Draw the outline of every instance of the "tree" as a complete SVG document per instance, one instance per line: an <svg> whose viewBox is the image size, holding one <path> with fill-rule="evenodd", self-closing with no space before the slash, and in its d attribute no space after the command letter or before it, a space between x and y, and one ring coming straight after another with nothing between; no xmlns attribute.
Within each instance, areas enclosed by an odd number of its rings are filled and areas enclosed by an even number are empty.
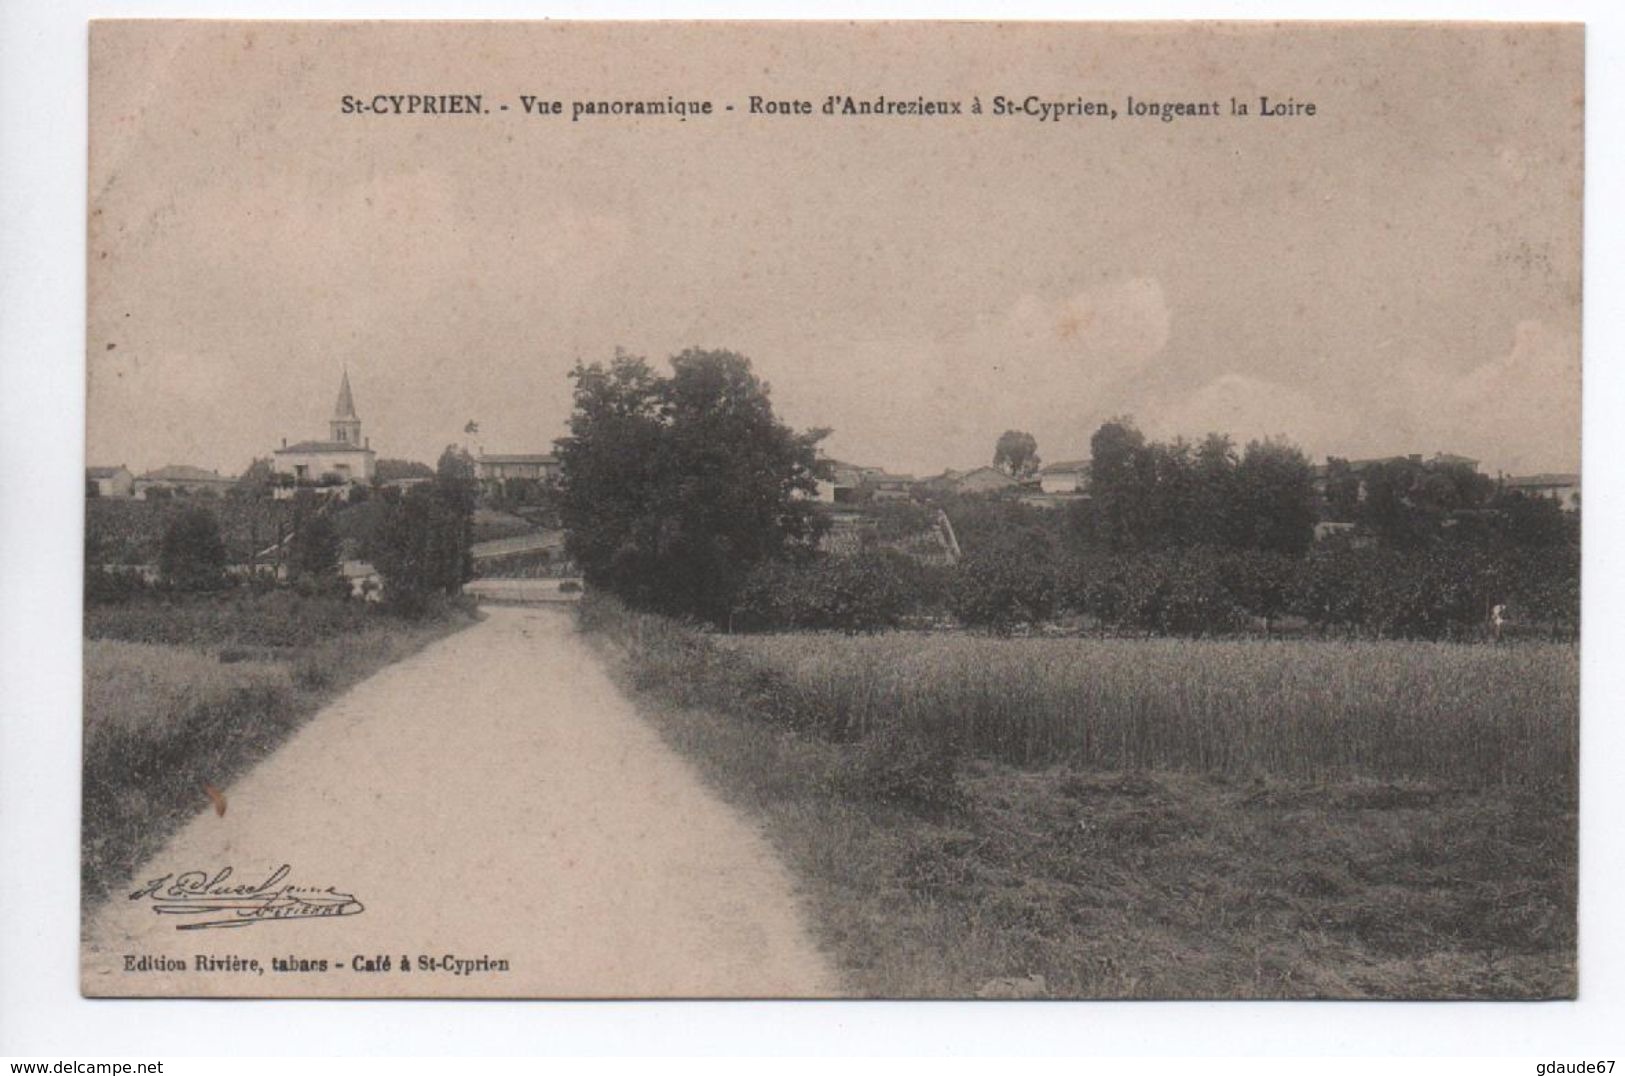
<svg viewBox="0 0 1625 1076"><path fill-rule="evenodd" d="M957 566L949 593L950 609L965 626L985 629L998 634L1009 634L1019 623L1038 624L1053 616L1057 592L1055 573L1051 564L1045 559L1010 557L998 551L986 550L971 554Z"/></svg>
<svg viewBox="0 0 1625 1076"><path fill-rule="evenodd" d="M1091 470L1090 491L1095 503L1097 536L1113 551L1122 552L1143 549L1153 528L1148 493L1154 479L1154 465L1144 436L1127 416L1112 419L1103 424L1091 438Z"/></svg>
<svg viewBox="0 0 1625 1076"><path fill-rule="evenodd" d="M1003 471L1011 477L1019 480L1030 477L1038 471L1041 461L1037 453L1037 442L1031 433L1008 429L997 440L993 462L993 466Z"/></svg>
<svg viewBox="0 0 1625 1076"><path fill-rule="evenodd" d="M458 446L449 446L442 455L433 481L412 488L402 497L381 500L382 517L370 542L369 556L383 578L385 603L412 617L424 612L434 594L456 594L472 575L472 519L475 497L472 459Z"/></svg>
<svg viewBox="0 0 1625 1076"><path fill-rule="evenodd" d="M1244 550L1227 554L1220 564L1225 588L1243 611L1262 620L1266 635L1272 631L1275 620L1288 611L1298 590L1299 560L1277 553Z"/></svg>
<svg viewBox="0 0 1625 1076"><path fill-rule="evenodd" d="M1328 457L1327 461L1324 511L1328 520L1339 522L1356 522L1360 508L1360 481L1346 458Z"/></svg>
<svg viewBox="0 0 1625 1076"><path fill-rule="evenodd" d="M919 605L923 590L920 567L904 554L892 550L866 550L854 556L821 556L802 566L782 561L766 561L750 572L736 594L733 624L736 629L765 629L839 630L849 634L874 631L897 626L910 609Z"/></svg>
<svg viewBox="0 0 1625 1076"><path fill-rule="evenodd" d="M434 594L455 594L467 578L464 535L468 518L433 485L415 487L397 501L385 501L384 515L370 545L369 556L384 581L384 600L392 609L414 617L424 612Z"/></svg>
<svg viewBox="0 0 1625 1076"><path fill-rule="evenodd" d="M1249 443L1235 472L1241 533L1245 536L1245 548L1297 556L1306 552L1314 540L1313 473L1308 460L1298 448L1285 441L1268 439Z"/></svg>
<svg viewBox="0 0 1625 1076"><path fill-rule="evenodd" d="M374 475L375 480L380 483L415 478L433 478L436 471L427 464L417 461L393 458L379 458L376 464Z"/></svg>
<svg viewBox="0 0 1625 1076"><path fill-rule="evenodd" d="M226 552L216 517L205 507L189 507L175 516L166 529L160 547L160 575L166 584L179 590L206 590L219 588L225 581Z"/></svg>
<svg viewBox="0 0 1625 1076"><path fill-rule="evenodd" d="M612 591L633 606L724 623L739 586L753 566L775 559L796 559L811 554L822 521L815 511L817 444L829 431L794 432L773 415L769 387L752 373L749 359L732 352L689 349L671 359L672 375L660 377L643 359L619 352L610 364L577 365L570 375L575 384L569 436L557 442L560 465L559 508L567 533L566 548L590 584Z"/></svg>
<svg viewBox="0 0 1625 1076"><path fill-rule="evenodd" d="M268 457L258 457L253 459L237 480L231 491L235 495L240 497L257 498L268 496L275 477L275 473L272 460Z"/></svg>
<svg viewBox="0 0 1625 1076"><path fill-rule="evenodd" d="M1192 544L1196 539L1199 503L1198 476L1189 443L1179 437L1169 444L1151 443L1147 448L1150 484L1142 493L1146 503L1146 529L1140 538L1141 548L1177 548Z"/></svg>
<svg viewBox="0 0 1625 1076"><path fill-rule="evenodd" d="M298 523L289 544L289 566L293 575L300 578L321 579L334 576L338 569L340 558L340 537L332 522L324 514L316 514Z"/></svg>
<svg viewBox="0 0 1625 1076"><path fill-rule="evenodd" d="M1193 463L1193 515L1189 528L1190 539L1195 544L1227 548L1239 547L1245 540L1238 527L1236 471L1239 463L1232 438L1218 433L1209 433L1195 451Z"/></svg>

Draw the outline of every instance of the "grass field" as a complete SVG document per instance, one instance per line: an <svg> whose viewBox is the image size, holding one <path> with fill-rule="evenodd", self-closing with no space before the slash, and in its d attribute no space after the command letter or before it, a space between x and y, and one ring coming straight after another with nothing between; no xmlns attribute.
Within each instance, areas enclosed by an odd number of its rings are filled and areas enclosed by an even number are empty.
<svg viewBox="0 0 1625 1076"><path fill-rule="evenodd" d="M253 594L241 591L171 598L148 597L117 606L92 606L86 610L82 879L87 907L120 883L183 821L210 804L204 785L219 786L274 749L328 699L373 672L471 620L462 607L444 609L439 616L415 623L397 619L356 602L301 596L284 591Z"/></svg>
<svg viewBox="0 0 1625 1076"><path fill-rule="evenodd" d="M1554 997L1575 991L1577 658L1572 647L1247 642L990 639L948 635L714 637L591 600L582 619L666 738L695 761L723 795L762 821L808 896L816 928L855 994L871 996L1242 997Z"/></svg>
<svg viewBox="0 0 1625 1076"><path fill-rule="evenodd" d="M1332 777L1438 780L1468 785L1544 782L1572 788L1576 773L1579 675L1576 646L1531 642L1500 647L1443 643L1071 638L1000 639L959 635L894 634L870 637L831 635L735 636L718 641L776 675L785 711L825 724L836 739L863 736L890 722L960 744L971 754L1024 765L1059 763L1114 770L1149 768L1315 780Z"/></svg>

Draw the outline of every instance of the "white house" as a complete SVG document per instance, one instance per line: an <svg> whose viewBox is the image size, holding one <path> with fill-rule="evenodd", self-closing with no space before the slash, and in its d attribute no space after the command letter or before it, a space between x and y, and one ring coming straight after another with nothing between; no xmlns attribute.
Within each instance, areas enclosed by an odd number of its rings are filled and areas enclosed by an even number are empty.
<svg viewBox="0 0 1625 1076"><path fill-rule="evenodd" d="M955 493L988 493L1013 488L1019 484L1017 480L996 467L990 466L982 466L960 475L952 481L951 488Z"/></svg>
<svg viewBox="0 0 1625 1076"><path fill-rule="evenodd" d="M134 494L134 475L122 464L115 467L87 467L86 472L86 491L88 496L128 498Z"/></svg>
<svg viewBox="0 0 1625 1076"><path fill-rule="evenodd" d="M560 470L559 459L552 453L519 453L515 454L482 454L475 461L476 477L488 495L503 495L510 491L509 483L517 482L530 484L546 482L557 476Z"/></svg>
<svg viewBox="0 0 1625 1076"><path fill-rule="evenodd" d="M328 439L323 441L306 441L281 447L273 452L272 465L275 474L288 476L294 485L333 485L370 484L375 476L376 455L361 432L361 423L356 413L347 371L343 375Z"/></svg>
<svg viewBox="0 0 1625 1076"><path fill-rule="evenodd" d="M859 486L863 483L866 473L878 473L878 468L864 468L835 460L826 460L829 466L830 477L817 479L817 499L826 503L847 503L853 499Z"/></svg>
<svg viewBox="0 0 1625 1076"><path fill-rule="evenodd" d="M1580 475L1569 473L1543 473L1526 476L1508 476L1503 480L1506 490L1520 492L1528 496L1541 497L1556 500L1565 511L1577 511L1580 506Z"/></svg>
<svg viewBox="0 0 1625 1076"><path fill-rule="evenodd" d="M1049 494L1081 493L1087 489L1091 465L1089 460L1076 460L1054 463L1046 466L1040 471L1039 482L1042 492Z"/></svg>

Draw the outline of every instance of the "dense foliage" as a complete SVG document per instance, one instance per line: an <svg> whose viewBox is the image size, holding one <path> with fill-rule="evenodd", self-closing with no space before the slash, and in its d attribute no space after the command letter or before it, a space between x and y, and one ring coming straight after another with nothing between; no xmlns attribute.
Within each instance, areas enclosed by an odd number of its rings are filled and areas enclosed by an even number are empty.
<svg viewBox="0 0 1625 1076"><path fill-rule="evenodd" d="M404 496L387 500L367 553L383 579L385 600L391 607L414 616L427 609L434 594L457 594L463 583L472 578L472 519L476 494L473 463L465 451L450 446L442 455L434 482L411 488Z"/></svg>
<svg viewBox="0 0 1625 1076"><path fill-rule="evenodd" d="M341 550L340 536L331 519L324 514L314 514L303 520L296 520L295 529L289 543L289 572L296 578L320 580L336 576L339 567Z"/></svg>
<svg viewBox="0 0 1625 1076"><path fill-rule="evenodd" d="M1117 553L1198 546L1302 554L1312 542L1315 522L1313 471L1300 449L1277 440L1253 441L1238 455L1228 437L1212 433L1198 446L1180 439L1169 443L1149 442L1128 418L1117 418L1102 425L1092 438L1091 498L1087 516L1080 521L1083 540Z"/></svg>
<svg viewBox="0 0 1625 1076"><path fill-rule="evenodd" d="M1015 430L1007 430L996 442L993 465L1012 477L1022 479L1035 475L1042 463L1037 451L1037 442L1031 433Z"/></svg>
<svg viewBox="0 0 1625 1076"><path fill-rule="evenodd" d="M225 580L226 552L218 521L212 512L202 507L192 507L174 516L164 533L159 554L160 577L166 586L179 590L208 590L220 587Z"/></svg>
<svg viewBox="0 0 1625 1076"><path fill-rule="evenodd" d="M804 564L766 561L746 576L735 600L731 626L740 630L797 629L863 632L896 627L929 596L931 571L901 554L887 550L868 550L851 557L822 557Z"/></svg>
<svg viewBox="0 0 1625 1076"><path fill-rule="evenodd" d="M819 519L810 497L815 491L815 446L825 431L794 432L774 416L767 386L752 373L748 359L731 352L690 349L672 358L670 376L659 375L642 359L619 353L611 364L578 365L571 375L575 385L569 436L558 441L560 465L559 508L568 535L567 550L590 583L616 594L635 607L726 622L735 597L750 572L762 563L807 556L814 545Z"/></svg>

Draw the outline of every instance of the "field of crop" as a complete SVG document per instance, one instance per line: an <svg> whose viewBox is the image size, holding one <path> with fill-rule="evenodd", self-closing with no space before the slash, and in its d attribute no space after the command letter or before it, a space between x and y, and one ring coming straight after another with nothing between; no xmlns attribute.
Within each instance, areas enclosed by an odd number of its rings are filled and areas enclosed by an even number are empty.
<svg viewBox="0 0 1625 1076"><path fill-rule="evenodd" d="M224 787L231 778L280 744L322 704L349 685L469 621L467 611L450 607L420 622L402 621L361 603L275 591L235 593L141 598L115 606L90 606L86 610L82 848L82 878L87 905L124 880L180 822L210 805L205 785Z"/></svg>
<svg viewBox="0 0 1625 1076"><path fill-rule="evenodd" d="M1504 646L1372 641L1017 638L896 633L876 636L796 635L735 636L718 641L773 673L782 706L842 738L860 737L891 722L961 745L967 753L1023 765L1061 763L1112 770L1155 768L1314 780L1335 777L1438 780L1472 786L1538 782L1571 789L1576 775L1579 679L1577 647L1569 644L1524 642Z"/></svg>
<svg viewBox="0 0 1625 1076"><path fill-rule="evenodd" d="M580 621L638 698L651 723L730 801L759 820L804 888L817 932L856 995L897 997L1290 998L1523 998L1572 996L1576 986L1578 654L1568 644L1456 645L1247 640L1000 639L952 634L718 636L588 596Z"/></svg>
<svg viewBox="0 0 1625 1076"><path fill-rule="evenodd" d="M183 511L200 505L216 515L230 562L241 563L278 541L280 527L287 528L293 517L292 502L227 498L178 498L151 501L107 498L86 499L86 551L92 563L130 565L156 562L166 526Z"/></svg>

